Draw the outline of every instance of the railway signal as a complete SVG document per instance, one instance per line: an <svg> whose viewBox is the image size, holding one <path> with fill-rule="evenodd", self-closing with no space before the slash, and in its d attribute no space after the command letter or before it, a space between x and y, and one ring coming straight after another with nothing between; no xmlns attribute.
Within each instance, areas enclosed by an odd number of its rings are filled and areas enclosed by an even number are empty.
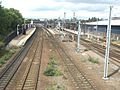
<svg viewBox="0 0 120 90"><path fill-rule="evenodd" d="M109 56L109 52L110 44L111 30L111 16L112 6L110 6L109 18L109 22L107 27L107 31L106 42L106 48L105 57L104 70L104 75L103 79L106 79L104 80L108 79L108 70Z"/></svg>

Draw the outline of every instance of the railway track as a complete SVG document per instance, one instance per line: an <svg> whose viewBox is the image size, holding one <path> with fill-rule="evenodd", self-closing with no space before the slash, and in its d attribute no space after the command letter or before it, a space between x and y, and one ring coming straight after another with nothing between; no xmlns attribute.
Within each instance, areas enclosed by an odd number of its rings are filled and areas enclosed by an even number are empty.
<svg viewBox="0 0 120 90"><path fill-rule="evenodd" d="M34 38L31 43L28 43L28 46L30 47L25 46L27 47L23 48L23 52L22 50L19 55L16 56L15 61L15 62L10 64L12 65L8 67L6 71L5 73L5 70L3 74L0 75L2 75L0 79L0 90L36 90L37 88L38 81L40 69L41 60L43 47L44 38L43 37L43 32L40 28L40 30L37 29L35 34L34 37Z"/></svg>
<svg viewBox="0 0 120 90"><path fill-rule="evenodd" d="M82 39L81 40L82 45L90 49L96 53L102 56L103 58L105 54L105 47L102 46L96 43L93 43L89 41ZM110 49L110 61L117 66L120 67L120 54L118 50Z"/></svg>
<svg viewBox="0 0 120 90"><path fill-rule="evenodd" d="M80 70L77 66L67 54L65 51L60 45L56 39L55 41L55 38L51 35L49 31L48 32L48 37L51 38L50 41L56 49L61 57L70 74L72 79L73 79L74 83L75 83L75 87L79 90L97 90L96 86L92 83L94 82L89 81L86 77Z"/></svg>
<svg viewBox="0 0 120 90"><path fill-rule="evenodd" d="M34 43L36 43L36 48L34 49L33 56L29 59L31 59L27 66L27 67L21 80L18 84L16 88L16 90L36 90L37 88L38 81L40 68L42 54L43 46L43 32L41 31L42 32L38 31L40 32L38 37L38 41Z"/></svg>
<svg viewBox="0 0 120 90"><path fill-rule="evenodd" d="M30 38L27 43L19 52L9 64L0 72L0 90L5 90L11 80L18 69L22 62L24 57L25 57L27 53L30 49L31 46L28 44L32 44L32 43L35 38L36 31L33 36L32 34L31 40Z"/></svg>

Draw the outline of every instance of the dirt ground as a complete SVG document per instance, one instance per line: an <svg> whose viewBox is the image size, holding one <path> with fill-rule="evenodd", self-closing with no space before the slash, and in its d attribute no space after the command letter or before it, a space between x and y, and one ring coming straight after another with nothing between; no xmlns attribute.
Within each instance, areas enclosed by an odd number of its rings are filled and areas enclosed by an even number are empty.
<svg viewBox="0 0 120 90"><path fill-rule="evenodd" d="M72 59L79 68L91 82L93 84L99 89L97 90L119 90L120 86L120 70L118 70L117 69L119 69L119 67L117 67L111 63L109 63L109 72L110 78L109 76L108 80L103 80L104 66L104 58L89 50L84 52L82 51L86 48L85 47L81 45L80 48L81 48L81 52L79 53L76 52L76 48L75 46L76 42L61 42L61 46L64 47L65 51L70 55ZM41 65L41 70L39 76L38 85L38 89L36 90L51 90L50 88L54 87L58 88L54 90L77 90L77 88L75 86L74 81L73 83L68 72L64 64L56 50L53 46L48 40L47 37L44 41L45 44L44 45L42 58ZM58 69L64 74L60 76L46 76L43 74L45 69L46 69L48 63L51 56L54 56L57 62ZM88 61L89 56L90 56L97 59L99 63L97 64L91 63L93 62ZM114 72L116 71L117 70L117 72L115 74ZM114 74L112 76L112 72Z"/></svg>
<svg viewBox="0 0 120 90"><path fill-rule="evenodd" d="M86 76L89 79L98 87L99 87L100 90L119 90L120 86L120 72L119 67L118 67L114 65L110 62L109 64L109 68L108 75L111 76L107 79L109 80L105 80L103 79L104 69L104 58L89 50L84 52L82 51L86 48L85 47L81 45L80 48L81 48L81 52L79 53L76 52L75 48L76 48L75 46L76 42L66 42L62 43L66 50L73 59L75 63L79 66L80 70L82 70L82 71ZM97 64L93 63L89 61L88 62L88 58L89 56L93 58L96 58L97 59L99 63Z"/></svg>
<svg viewBox="0 0 120 90"><path fill-rule="evenodd" d="M109 80L105 80L103 79L104 67L104 58L89 50L84 52L82 51L86 48L84 46L80 46L81 48L81 52L79 53L76 52L75 47L76 42L62 42L61 44L64 48L66 52L70 55L72 59L75 63L85 75L89 80L91 83L95 85L98 89L99 90L119 90L120 86L120 73L119 71L116 73L112 75L107 79ZM65 88L63 90L78 90L75 87L74 83L70 78L70 76L66 69L66 68L59 55L56 51L52 44L46 39L45 42L46 43L43 50L44 53L43 54L41 65L41 69L39 81L39 86L38 90L45 90L49 89L54 86L60 86ZM61 76L54 77L46 76L43 74L48 62L51 55L54 55L57 61L59 69L63 72L63 75ZM110 63L109 64L109 75L113 73L113 72L119 68ZM96 64L89 61L88 62L88 57L91 56L92 58L96 58L98 61L98 63ZM61 90L63 89L59 89L58 90Z"/></svg>
<svg viewBox="0 0 120 90"><path fill-rule="evenodd" d="M63 62L62 61L59 55L56 50L50 42L46 39L45 40L46 45L45 43L44 45L42 59L41 64L41 68L40 75L39 79L38 88L37 90L76 90L74 86L71 81L70 82L69 76ZM54 56L56 60L57 64L57 65L59 69L63 74L64 75L58 76L46 76L43 74L45 69L46 69L47 65L49 61L49 58L52 56ZM50 89L53 87L58 87L54 89ZM58 88L59 87L61 88Z"/></svg>

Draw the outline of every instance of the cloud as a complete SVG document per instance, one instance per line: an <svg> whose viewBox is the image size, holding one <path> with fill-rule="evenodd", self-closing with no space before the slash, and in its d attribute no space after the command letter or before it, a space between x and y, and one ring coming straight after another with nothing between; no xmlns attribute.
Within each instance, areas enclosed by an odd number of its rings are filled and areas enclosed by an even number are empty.
<svg viewBox="0 0 120 90"><path fill-rule="evenodd" d="M32 10L34 11L56 11L61 9L61 7L40 7L42 8L36 8Z"/></svg>
<svg viewBox="0 0 120 90"><path fill-rule="evenodd" d="M79 9L81 10L85 10L91 12L104 12L106 7L107 6L95 5L94 6L92 5L90 6L86 6Z"/></svg>
<svg viewBox="0 0 120 90"><path fill-rule="evenodd" d="M4 5L4 7L9 8L14 8L20 10L20 11L24 17L31 18L29 17L34 18L44 18L42 17L49 18L56 18L60 17L63 18L64 16L64 12L66 12L66 17L68 18L72 18L73 16L73 12L76 12L76 17L81 18L97 17L102 18L107 18L109 11L109 3L113 2L114 1L116 0L2 0L2 5ZM117 16L120 10L113 10L114 14L115 12ZM120 8L119 6L118 8Z"/></svg>
<svg viewBox="0 0 120 90"><path fill-rule="evenodd" d="M54 0L56 1L63 2L67 1L65 2L78 3L89 3L93 4L100 3L109 4L114 2L116 0Z"/></svg>

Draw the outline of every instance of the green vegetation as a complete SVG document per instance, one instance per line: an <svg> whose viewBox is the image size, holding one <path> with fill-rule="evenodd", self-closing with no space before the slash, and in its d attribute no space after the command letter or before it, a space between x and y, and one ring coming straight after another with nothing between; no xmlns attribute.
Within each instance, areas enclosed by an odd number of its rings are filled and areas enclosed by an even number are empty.
<svg viewBox="0 0 120 90"><path fill-rule="evenodd" d="M21 23L22 24L24 20L20 12L17 10L13 8L8 9L3 7L2 6L0 2L0 41L2 41L7 35L16 30L17 25L19 24L21 27Z"/></svg>
<svg viewBox="0 0 120 90"><path fill-rule="evenodd" d="M82 24L88 22L94 22L98 20L98 21L102 21L104 19L100 18L102 19L94 17L93 17L91 18L90 18L87 20L81 20L81 22Z"/></svg>
<svg viewBox="0 0 120 90"><path fill-rule="evenodd" d="M16 28L18 24L20 25L19 28L21 27L23 22L24 22L24 20L20 12L17 10L13 8L7 9L9 8L4 8L1 4L3 3L1 2L0 1L0 65L1 67L3 63L4 64L12 55L15 51L14 49L6 50L4 49L6 48L1 48L2 47L4 46L4 39L11 33L17 30L16 29Z"/></svg>
<svg viewBox="0 0 120 90"><path fill-rule="evenodd" d="M90 56L88 57L88 61L89 61L93 63L98 64L99 63L98 58L96 58Z"/></svg>
<svg viewBox="0 0 120 90"><path fill-rule="evenodd" d="M61 71L57 69L57 65L56 61L54 57L51 57L49 60L49 62L44 72L44 75L49 76L58 76L62 75L62 72Z"/></svg>
<svg viewBox="0 0 120 90"><path fill-rule="evenodd" d="M4 46L4 42L2 41L0 41L0 47ZM0 48L0 50L1 50L1 49Z"/></svg>
<svg viewBox="0 0 120 90"><path fill-rule="evenodd" d="M14 54L16 50L15 49L11 49L9 50L4 50L0 51L1 56L0 59L0 65L1 67L4 63L5 64L6 61L9 60L10 57Z"/></svg>
<svg viewBox="0 0 120 90"><path fill-rule="evenodd" d="M55 85L57 84L49 86L44 90L65 90L65 87L62 85Z"/></svg>
<svg viewBox="0 0 120 90"><path fill-rule="evenodd" d="M83 57L83 56L79 59L83 62L86 62L87 61L86 57Z"/></svg>

